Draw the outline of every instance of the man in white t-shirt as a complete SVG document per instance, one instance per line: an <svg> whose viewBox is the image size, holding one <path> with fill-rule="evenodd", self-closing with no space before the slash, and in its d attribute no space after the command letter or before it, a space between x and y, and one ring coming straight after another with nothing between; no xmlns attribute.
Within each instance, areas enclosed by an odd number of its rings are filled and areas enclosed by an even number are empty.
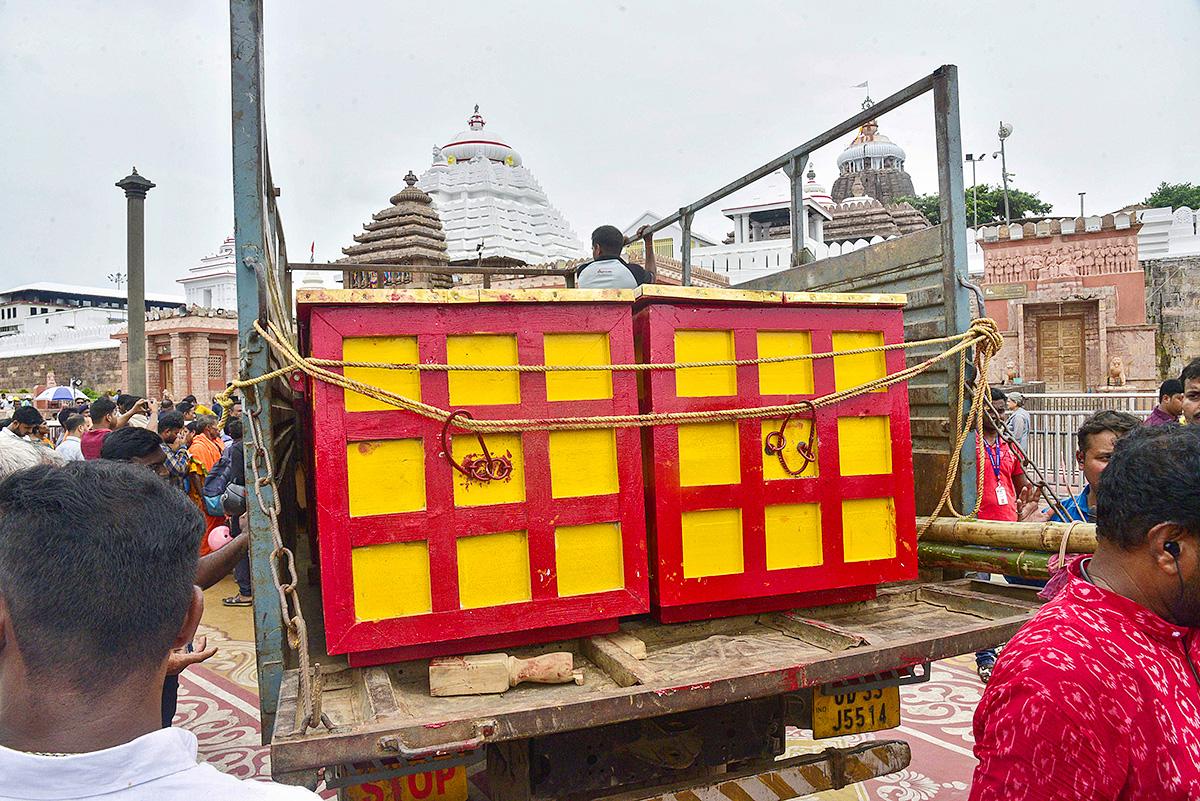
<svg viewBox="0 0 1200 801"><path fill-rule="evenodd" d="M0 485L0 799L196 799L312 799L318 796L302 788L239 780L197 760L197 738L187 730L161 727L161 693L172 652L192 640L203 610L203 593L194 584L205 519L187 497L140 465L92 460L60 466L39 466L10 475Z"/></svg>
<svg viewBox="0 0 1200 801"><path fill-rule="evenodd" d="M81 441L80 436L87 428L89 420L81 414L72 414L65 416L64 424L65 436L54 450L68 461L83 461L84 457L81 450Z"/></svg>
<svg viewBox="0 0 1200 801"><path fill-rule="evenodd" d="M576 288L635 288L641 284L652 283L641 266L627 263L620 255L624 245L624 235L614 226L606 225L598 228L592 233L593 253L593 260L577 267Z"/></svg>

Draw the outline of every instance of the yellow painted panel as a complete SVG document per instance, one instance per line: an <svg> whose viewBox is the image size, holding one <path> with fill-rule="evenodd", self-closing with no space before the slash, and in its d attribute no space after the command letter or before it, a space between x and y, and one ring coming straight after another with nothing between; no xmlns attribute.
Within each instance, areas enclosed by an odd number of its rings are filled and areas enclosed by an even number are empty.
<svg viewBox="0 0 1200 801"><path fill-rule="evenodd" d="M681 516L683 569L685 578L743 573L744 569L741 509L716 509L683 512Z"/></svg>
<svg viewBox="0 0 1200 801"><path fill-rule="evenodd" d="M725 361L734 359L734 340L732 331L712 330L676 330L674 339L675 361L681 363L711 361ZM737 394L735 367L730 366L690 368L676 370L676 395L680 397L729 396Z"/></svg>
<svg viewBox="0 0 1200 801"><path fill-rule="evenodd" d="M431 611L431 586L428 546L426 540L357 547L351 549L355 615L358 621L371 621L427 613Z"/></svg>
<svg viewBox="0 0 1200 801"><path fill-rule="evenodd" d="M413 336L390 336L386 337L348 337L343 340L343 361L396 363L419 363L417 338ZM420 374L415 370L400 370L376 368L357 368L345 367L345 377L416 400L420 400ZM346 410L352 412L396 409L396 407L351 390L345 390Z"/></svg>
<svg viewBox="0 0 1200 801"><path fill-rule="evenodd" d="M839 417L838 424L840 472L842 476L861 475L890 474L892 470L892 445L890 437L890 419L886 416L868 416L864 417Z"/></svg>
<svg viewBox="0 0 1200 801"><path fill-rule="evenodd" d="M482 371L478 372L460 371L449 371L448 376L450 404L454 406L512 404L520 403L519 372ZM447 363L453 365L518 365L517 344L515 334L479 334L475 335L456 335L447 337Z"/></svg>
<svg viewBox="0 0 1200 801"><path fill-rule="evenodd" d="M353 442L347 444L348 487L347 492L349 511L352 517L406 512L424 509L426 505L425 482L425 455L422 441L419 437L406 439Z"/></svg>
<svg viewBox="0 0 1200 801"><path fill-rule="evenodd" d="M611 363L608 333L589 333L545 333L543 340L546 365L607 365ZM612 381L610 372L587 371L583 372L546 372L547 399L552 401L612 398Z"/></svg>
<svg viewBox="0 0 1200 801"><path fill-rule="evenodd" d="M585 525L557 527L555 533L555 542L558 594L563 597L620 589L624 587L623 560L623 546L619 523L597 523Z"/></svg>
<svg viewBox="0 0 1200 801"><path fill-rule="evenodd" d="M842 500L844 558L846 562L864 561L895 558L897 530L894 501L891 497L850 500Z"/></svg>
<svg viewBox="0 0 1200 801"><path fill-rule="evenodd" d="M767 506L765 510L765 529L766 563L768 570L782 569L820 565L823 561L820 504L815 503Z"/></svg>
<svg viewBox="0 0 1200 801"><path fill-rule="evenodd" d="M517 531L459 537L456 541L458 566L460 607L464 609L499 605L531 600L531 591L528 546L526 531Z"/></svg>
<svg viewBox="0 0 1200 801"><path fill-rule="evenodd" d="M552 495L556 498L604 495L617 493L619 489L615 435L612 429L553 431L549 433L549 448Z"/></svg>
<svg viewBox="0 0 1200 801"><path fill-rule="evenodd" d="M680 486L740 484L741 480L738 434L738 425L736 421L684 424L678 425L680 480Z"/></svg>
<svg viewBox="0 0 1200 801"><path fill-rule="evenodd" d="M816 478L819 472L816 460L808 465L800 476L794 477L785 471L780 463L778 455L765 453L766 435L779 430L783 418L764 419L761 424L761 434L763 445L763 476L766 481L793 478ZM784 456L791 469L798 469L803 462L797 450L797 445L802 442L807 445L812 422L810 419L792 419L788 424L785 433L786 443L784 449ZM819 453L819 441L814 437L813 442L814 451Z"/></svg>
<svg viewBox="0 0 1200 801"><path fill-rule="evenodd" d="M834 357L835 385L837 390L849 389L886 376L885 352L879 351L871 353ZM866 332L832 332L832 347L834 351L841 351L884 346L884 339L882 331L870 331ZM883 392L887 389L878 389L873 391Z"/></svg>
<svg viewBox="0 0 1200 801"><path fill-rule="evenodd" d="M811 394L815 393L811 359L796 361L762 364L758 366L759 373L760 395L782 395ZM757 336L757 353L759 358L763 358L811 354L811 334L807 331L758 331Z"/></svg>
<svg viewBox="0 0 1200 801"><path fill-rule="evenodd" d="M512 465L512 473L508 479L483 482L469 478L456 471L452 472L454 487L454 502L456 506L475 506L523 502L525 497L523 449L520 434L514 433L484 434L487 449L493 457L508 456ZM451 447L455 461L462 466L469 457L483 458L483 453L474 434L462 432L453 435Z"/></svg>

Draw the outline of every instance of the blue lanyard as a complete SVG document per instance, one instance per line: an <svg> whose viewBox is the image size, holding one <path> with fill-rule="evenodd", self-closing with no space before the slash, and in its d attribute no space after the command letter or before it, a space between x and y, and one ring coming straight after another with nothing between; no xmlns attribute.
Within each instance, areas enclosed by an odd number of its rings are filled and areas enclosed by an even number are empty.
<svg viewBox="0 0 1200 801"><path fill-rule="evenodd" d="M1001 456L1000 449L1000 444L999 439L994 453L985 438L983 444L988 456L989 461L993 469L996 478L999 483L1000 477Z"/></svg>

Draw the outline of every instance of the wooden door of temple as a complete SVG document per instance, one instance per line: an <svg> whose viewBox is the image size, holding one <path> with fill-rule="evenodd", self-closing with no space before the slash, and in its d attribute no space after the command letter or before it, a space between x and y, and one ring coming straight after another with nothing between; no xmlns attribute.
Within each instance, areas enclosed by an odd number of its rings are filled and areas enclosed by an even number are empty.
<svg viewBox="0 0 1200 801"><path fill-rule="evenodd" d="M1084 391L1086 387L1084 349L1084 322L1082 316L1068 317L1044 318L1038 321L1038 365L1039 379L1047 383L1047 389L1053 391Z"/></svg>

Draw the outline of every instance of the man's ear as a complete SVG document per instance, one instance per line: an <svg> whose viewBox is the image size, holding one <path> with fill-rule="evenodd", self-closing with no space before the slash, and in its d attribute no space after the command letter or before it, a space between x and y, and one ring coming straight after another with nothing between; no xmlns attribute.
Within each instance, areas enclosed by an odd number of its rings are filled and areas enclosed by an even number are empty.
<svg viewBox="0 0 1200 801"><path fill-rule="evenodd" d="M1194 539L1185 536L1186 532L1174 522L1162 522L1151 528L1146 537L1146 542L1151 557L1160 569L1174 578L1179 572L1178 560L1175 555L1168 551L1166 546L1167 542L1174 542L1179 548L1181 553L1184 547L1194 547Z"/></svg>
<svg viewBox="0 0 1200 801"><path fill-rule="evenodd" d="M203 592L199 586L193 585L193 592L190 606L180 631L172 645L172 649L180 648L193 640L204 610L204 599Z"/></svg>
<svg viewBox="0 0 1200 801"><path fill-rule="evenodd" d="M1082 450L1077 450L1075 456L1078 463L1082 466L1084 459L1085 455Z"/></svg>

